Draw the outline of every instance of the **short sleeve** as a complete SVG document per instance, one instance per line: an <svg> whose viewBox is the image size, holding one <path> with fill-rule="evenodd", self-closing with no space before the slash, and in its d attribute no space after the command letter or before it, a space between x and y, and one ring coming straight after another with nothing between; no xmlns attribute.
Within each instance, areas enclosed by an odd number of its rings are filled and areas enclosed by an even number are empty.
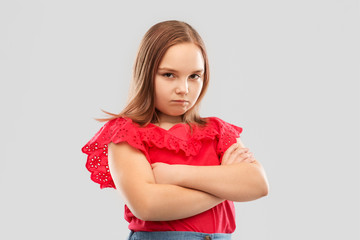
<svg viewBox="0 0 360 240"><path fill-rule="evenodd" d="M117 143L122 142L126 142L130 145L138 149L143 152L148 159L148 153L144 145L141 140L141 138L136 126L132 123L131 119L120 118L115 119L108 122L93 136L89 142L84 145L81 149L83 153L87 154L86 167L91 174L91 180L96 183L100 184L100 188L116 188L110 173L108 162L108 144L111 142Z"/></svg>
<svg viewBox="0 0 360 240"><path fill-rule="evenodd" d="M237 142L237 138L239 138L241 133L243 129L242 128L232 124L226 122L218 118L214 118L214 119L217 124L219 135L218 133L217 153L219 157L219 158L221 162L224 153L231 145Z"/></svg>

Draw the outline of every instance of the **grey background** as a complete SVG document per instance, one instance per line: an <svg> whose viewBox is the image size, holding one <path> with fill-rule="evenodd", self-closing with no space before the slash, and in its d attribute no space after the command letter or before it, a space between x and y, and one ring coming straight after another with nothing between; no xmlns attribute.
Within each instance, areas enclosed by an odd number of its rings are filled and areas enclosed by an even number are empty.
<svg viewBox="0 0 360 240"><path fill-rule="evenodd" d="M238 227L233 239L266 239L270 240L301 239L360 239L359 176L359 2L347 0L257 1L130 1L15 1L0 2L0 106L1 112L0 221L0 239L124 239L128 233L127 224L123 217L123 202L115 190L100 190L98 185L90 181L85 165L86 157L80 150L102 125L91 118L104 117L99 108L118 113L125 104L135 53L142 37L149 27L160 21L174 19L186 21L199 31L207 45L211 67L211 85L202 105L202 116L216 116L244 128L243 141L256 155L266 169L271 187L269 197L247 203L236 203Z"/></svg>

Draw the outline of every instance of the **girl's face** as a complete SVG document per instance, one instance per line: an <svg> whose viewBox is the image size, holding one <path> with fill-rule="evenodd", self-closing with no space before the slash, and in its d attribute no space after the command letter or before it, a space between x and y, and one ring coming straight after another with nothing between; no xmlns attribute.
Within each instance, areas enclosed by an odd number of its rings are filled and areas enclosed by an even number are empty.
<svg viewBox="0 0 360 240"><path fill-rule="evenodd" d="M204 61L200 48L192 43L182 43L172 46L167 50L160 63L154 79L155 89L155 106L160 112L160 120L165 118L173 122L179 122L182 114L189 110L196 102L200 94L203 85Z"/></svg>

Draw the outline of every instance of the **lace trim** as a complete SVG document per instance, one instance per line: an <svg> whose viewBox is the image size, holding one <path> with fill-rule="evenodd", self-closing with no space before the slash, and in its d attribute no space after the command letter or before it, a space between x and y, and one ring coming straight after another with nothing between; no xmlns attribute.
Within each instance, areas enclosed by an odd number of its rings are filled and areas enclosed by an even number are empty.
<svg viewBox="0 0 360 240"><path fill-rule="evenodd" d="M242 128L226 122L218 118L217 118L220 135L217 147L217 152L221 162L224 153L231 145L237 142L237 138L239 138L241 133L242 133Z"/></svg>
<svg viewBox="0 0 360 240"><path fill-rule="evenodd" d="M97 142L85 145L82 149L82 152L88 155L86 165L86 167L91 174L91 180L95 182L100 184L100 189L108 187L112 188L116 188L110 173L108 163L108 148L107 144L101 145Z"/></svg>
<svg viewBox="0 0 360 240"><path fill-rule="evenodd" d="M211 140L215 139L219 132L213 128L208 126L203 128L193 125L193 134L187 136L189 136L186 140L179 138L174 135L172 135L171 131L167 131L158 127L148 127L140 128L139 131L143 142L150 147L164 148L177 152L181 151L187 156L196 156L199 152L202 146L202 140L207 139Z"/></svg>

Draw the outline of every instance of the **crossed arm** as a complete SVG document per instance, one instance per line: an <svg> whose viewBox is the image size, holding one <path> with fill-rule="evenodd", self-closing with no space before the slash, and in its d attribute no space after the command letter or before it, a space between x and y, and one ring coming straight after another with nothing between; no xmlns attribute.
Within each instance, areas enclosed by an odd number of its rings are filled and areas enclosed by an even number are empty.
<svg viewBox="0 0 360 240"><path fill-rule="evenodd" d="M247 201L254 200L263 196L267 195L268 186L265 174L261 165L248 153L248 149L244 148L243 144L238 139L238 144L230 147L225 153L223 157L223 164L219 166L203 166L171 165L160 163L156 163L151 166L144 155L138 150L132 147L128 143L109 144L109 163L110 171L117 189L121 192L126 204L137 218L147 221L166 221L179 219L189 217L205 211L215 206L225 200L240 201Z"/></svg>

